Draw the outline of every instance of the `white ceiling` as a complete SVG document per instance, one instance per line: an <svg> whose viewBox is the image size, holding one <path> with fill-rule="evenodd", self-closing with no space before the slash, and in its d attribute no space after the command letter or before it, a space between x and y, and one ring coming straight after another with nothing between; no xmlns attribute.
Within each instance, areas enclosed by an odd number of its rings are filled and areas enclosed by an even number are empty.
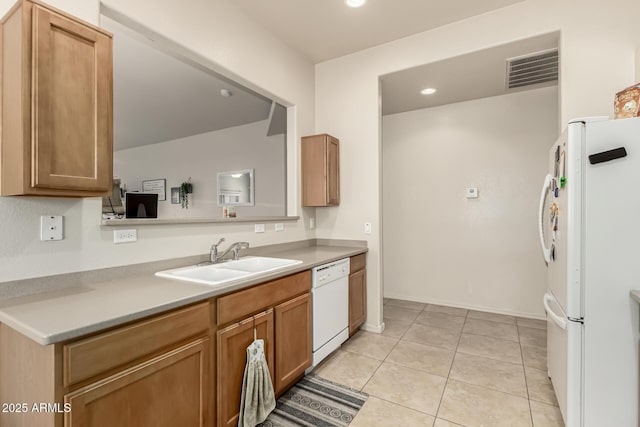
<svg viewBox="0 0 640 427"><path fill-rule="evenodd" d="M401 71L381 77L382 87L382 115L397 113L487 97L502 95L506 93L506 60L512 58L558 47L558 34L552 33L483 50ZM437 88L437 93L428 96L420 94L420 90L430 87ZM530 86L508 91L510 93L558 83L553 83Z"/></svg>
<svg viewBox="0 0 640 427"><path fill-rule="evenodd" d="M243 87L216 75L212 71L197 68L152 47L150 41L105 16L101 16L101 26L114 33L114 149L118 150L171 140L268 119L271 101ZM227 98L220 95L220 89L227 89L233 94Z"/></svg>
<svg viewBox="0 0 640 427"><path fill-rule="evenodd" d="M315 63L347 54L425 31L520 2L519 0L370 0L362 7L355 9L346 6L343 0L236 0L233 2L258 24L272 32L283 41L309 58Z"/></svg>

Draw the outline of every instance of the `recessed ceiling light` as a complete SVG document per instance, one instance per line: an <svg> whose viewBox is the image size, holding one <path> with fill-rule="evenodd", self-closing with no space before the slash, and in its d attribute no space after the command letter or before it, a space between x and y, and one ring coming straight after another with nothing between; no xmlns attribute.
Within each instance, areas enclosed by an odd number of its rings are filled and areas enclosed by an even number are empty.
<svg viewBox="0 0 640 427"><path fill-rule="evenodd" d="M350 7L355 8L363 6L366 2L366 0L345 0L345 3Z"/></svg>
<svg viewBox="0 0 640 427"><path fill-rule="evenodd" d="M437 90L434 88L427 88L420 91L420 93L424 95L429 95L434 94Z"/></svg>

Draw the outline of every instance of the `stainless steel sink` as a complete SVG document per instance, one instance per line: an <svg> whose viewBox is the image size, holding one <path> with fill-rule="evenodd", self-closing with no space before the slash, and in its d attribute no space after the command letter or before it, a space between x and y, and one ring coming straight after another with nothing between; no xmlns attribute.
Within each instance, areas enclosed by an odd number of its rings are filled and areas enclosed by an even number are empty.
<svg viewBox="0 0 640 427"><path fill-rule="evenodd" d="M279 270L280 269L302 263L302 260L297 260L266 257L244 257L236 261L229 261L222 263L199 266L191 266L157 272L156 276L213 286L219 286L237 280Z"/></svg>

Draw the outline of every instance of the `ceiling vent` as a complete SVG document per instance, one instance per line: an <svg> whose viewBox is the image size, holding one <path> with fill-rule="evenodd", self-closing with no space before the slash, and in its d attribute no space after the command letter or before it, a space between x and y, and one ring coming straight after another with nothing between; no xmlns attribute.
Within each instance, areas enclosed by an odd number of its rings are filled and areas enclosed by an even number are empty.
<svg viewBox="0 0 640 427"><path fill-rule="evenodd" d="M550 84L558 80L558 48L518 57L507 59L507 82L506 86L507 90L545 83Z"/></svg>

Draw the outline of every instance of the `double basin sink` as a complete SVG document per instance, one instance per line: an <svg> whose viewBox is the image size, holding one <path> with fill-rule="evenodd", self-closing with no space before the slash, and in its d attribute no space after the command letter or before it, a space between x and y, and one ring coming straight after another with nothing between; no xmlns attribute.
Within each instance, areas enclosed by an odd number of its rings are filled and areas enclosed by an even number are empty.
<svg viewBox="0 0 640 427"><path fill-rule="evenodd" d="M184 267L162 271L155 273L156 276L213 286L219 286L235 280L248 278L275 271L298 264L303 262L299 260L265 257L252 257L248 256L236 260L219 263Z"/></svg>

